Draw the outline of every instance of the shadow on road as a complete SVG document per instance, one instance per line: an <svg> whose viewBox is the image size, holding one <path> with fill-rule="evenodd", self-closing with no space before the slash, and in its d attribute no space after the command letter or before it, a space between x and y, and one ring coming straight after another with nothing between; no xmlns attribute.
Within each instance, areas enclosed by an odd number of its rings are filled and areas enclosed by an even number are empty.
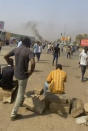
<svg viewBox="0 0 88 131"><path fill-rule="evenodd" d="M50 63L47 61L39 61L39 63Z"/></svg>
<svg viewBox="0 0 88 131"><path fill-rule="evenodd" d="M47 61L49 60L40 60L40 62Z"/></svg>
<svg viewBox="0 0 88 131"><path fill-rule="evenodd" d="M62 67L72 67L67 65L66 65L62 65Z"/></svg>
<svg viewBox="0 0 88 131"><path fill-rule="evenodd" d="M38 70L34 70L34 72L42 72L44 71Z"/></svg>

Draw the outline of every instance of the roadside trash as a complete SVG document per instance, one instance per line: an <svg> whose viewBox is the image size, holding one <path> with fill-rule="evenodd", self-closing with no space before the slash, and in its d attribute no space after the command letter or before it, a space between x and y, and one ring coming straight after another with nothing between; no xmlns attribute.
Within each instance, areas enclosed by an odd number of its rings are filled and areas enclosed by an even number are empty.
<svg viewBox="0 0 88 131"><path fill-rule="evenodd" d="M80 125L83 124L88 126L88 116L82 116L77 118L76 119L76 123Z"/></svg>

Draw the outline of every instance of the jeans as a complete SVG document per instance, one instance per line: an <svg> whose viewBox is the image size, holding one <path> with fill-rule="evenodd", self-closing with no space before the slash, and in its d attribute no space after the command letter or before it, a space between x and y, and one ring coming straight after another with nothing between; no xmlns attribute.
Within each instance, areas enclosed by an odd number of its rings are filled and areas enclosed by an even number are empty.
<svg viewBox="0 0 88 131"><path fill-rule="evenodd" d="M46 82L45 81L44 88L44 94L43 95L45 96L47 92L47 91L49 88L49 84Z"/></svg>
<svg viewBox="0 0 88 131"><path fill-rule="evenodd" d="M86 66L85 65L81 65L81 69L82 75L82 81L84 79L84 75L86 71Z"/></svg>
<svg viewBox="0 0 88 131"><path fill-rule="evenodd" d="M11 116L12 117L16 116L19 108L23 102L24 98L25 91L27 83L27 79L23 80L18 80L18 86L19 84L17 96L16 100L15 105L12 111Z"/></svg>
<svg viewBox="0 0 88 131"><path fill-rule="evenodd" d="M70 58L71 56L70 52L67 53L67 58Z"/></svg>
<svg viewBox="0 0 88 131"><path fill-rule="evenodd" d="M54 64L55 59L56 61L56 66L58 63L58 54L54 54L53 57L53 66Z"/></svg>
<svg viewBox="0 0 88 131"><path fill-rule="evenodd" d="M37 53L36 55L37 57L38 62L40 59L40 57L41 53Z"/></svg>

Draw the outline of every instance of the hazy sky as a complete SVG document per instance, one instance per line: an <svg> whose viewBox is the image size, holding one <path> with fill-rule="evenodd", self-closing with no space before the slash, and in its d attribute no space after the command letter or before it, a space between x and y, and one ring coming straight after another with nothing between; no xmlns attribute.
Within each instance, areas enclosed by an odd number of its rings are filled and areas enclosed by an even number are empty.
<svg viewBox="0 0 88 131"><path fill-rule="evenodd" d="M78 33L88 33L88 15L87 17L88 9L88 0L0 0L0 19L1 21L5 21L5 30L8 30L16 33L20 33L24 34L33 35L30 30L30 29L26 31L25 29L24 31L24 25L28 22L30 21L38 23L37 24L37 28L42 36L47 39L55 39L60 36L60 32L61 33L73 36L74 35Z"/></svg>

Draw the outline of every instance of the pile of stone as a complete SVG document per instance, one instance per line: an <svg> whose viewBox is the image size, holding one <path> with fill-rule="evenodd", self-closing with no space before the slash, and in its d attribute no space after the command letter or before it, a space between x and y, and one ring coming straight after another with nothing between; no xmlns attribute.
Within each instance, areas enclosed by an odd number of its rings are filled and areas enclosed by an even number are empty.
<svg viewBox="0 0 88 131"><path fill-rule="evenodd" d="M7 91L2 89L1 87L0 89L0 101L3 101L4 103L5 100L9 102L7 103L11 103L11 93L12 95L11 91Z"/></svg>
<svg viewBox="0 0 88 131"><path fill-rule="evenodd" d="M43 114L44 111L46 107L45 104L45 97L41 95L40 94L40 90L35 90L28 92L26 95L25 100L24 98L24 103L23 103L26 108L31 111L35 112L39 114Z"/></svg>
<svg viewBox="0 0 88 131"><path fill-rule="evenodd" d="M43 114L46 111L53 113L57 113L59 115L63 117L67 117L69 114L74 118L76 119L76 123L79 124L83 124L88 125L88 103L84 104L83 104L82 100L81 100L77 98L70 98L65 94L53 94L49 92L46 96L40 95L41 90L33 90L26 94L26 96L24 100L24 105L27 109L31 111L39 114ZM0 101L3 101L3 103L11 103L15 100L17 92L17 89L19 88L14 88L14 89L10 91L4 90L1 88L0 89Z"/></svg>
<svg viewBox="0 0 88 131"><path fill-rule="evenodd" d="M0 87L0 101L4 103L11 103L15 100L17 93L18 87L16 87L11 90L5 90Z"/></svg>
<svg viewBox="0 0 88 131"><path fill-rule="evenodd" d="M84 109L84 105L82 101L83 100L81 100L77 98L74 98L71 100L70 111L71 116L75 118L85 113Z"/></svg>
<svg viewBox="0 0 88 131"><path fill-rule="evenodd" d="M39 114L43 114L43 113L45 110L46 106L45 105L45 101L43 96L32 95L31 97L26 97L24 101L24 106L27 106L25 107L31 111L35 112Z"/></svg>
<svg viewBox="0 0 88 131"><path fill-rule="evenodd" d="M35 91L31 91L31 93L28 93L31 95L27 95L27 96L24 101L24 106L31 111L36 112L39 114L43 114L44 112L48 110L48 111L52 113L56 113L62 116L64 115L65 116L67 114L69 114L70 108L70 99L67 99L65 95L61 95L57 94L48 93L46 96L40 95L40 91L39 91L33 90Z"/></svg>
<svg viewBox="0 0 88 131"><path fill-rule="evenodd" d="M24 102L24 106L31 111L38 113L38 114L42 114L47 110L52 113L56 113L63 117L67 117L69 114L74 118L76 119L76 123L79 124L83 124L85 121L86 126L87 125L88 119L87 112L88 114L88 102L87 104L83 104L82 100L81 100L77 98L69 98L67 95L63 94L64 95L60 94L56 94L48 93L45 97L41 95L40 96L40 91L37 91L36 90L32 91L32 94L31 94L25 98Z"/></svg>

